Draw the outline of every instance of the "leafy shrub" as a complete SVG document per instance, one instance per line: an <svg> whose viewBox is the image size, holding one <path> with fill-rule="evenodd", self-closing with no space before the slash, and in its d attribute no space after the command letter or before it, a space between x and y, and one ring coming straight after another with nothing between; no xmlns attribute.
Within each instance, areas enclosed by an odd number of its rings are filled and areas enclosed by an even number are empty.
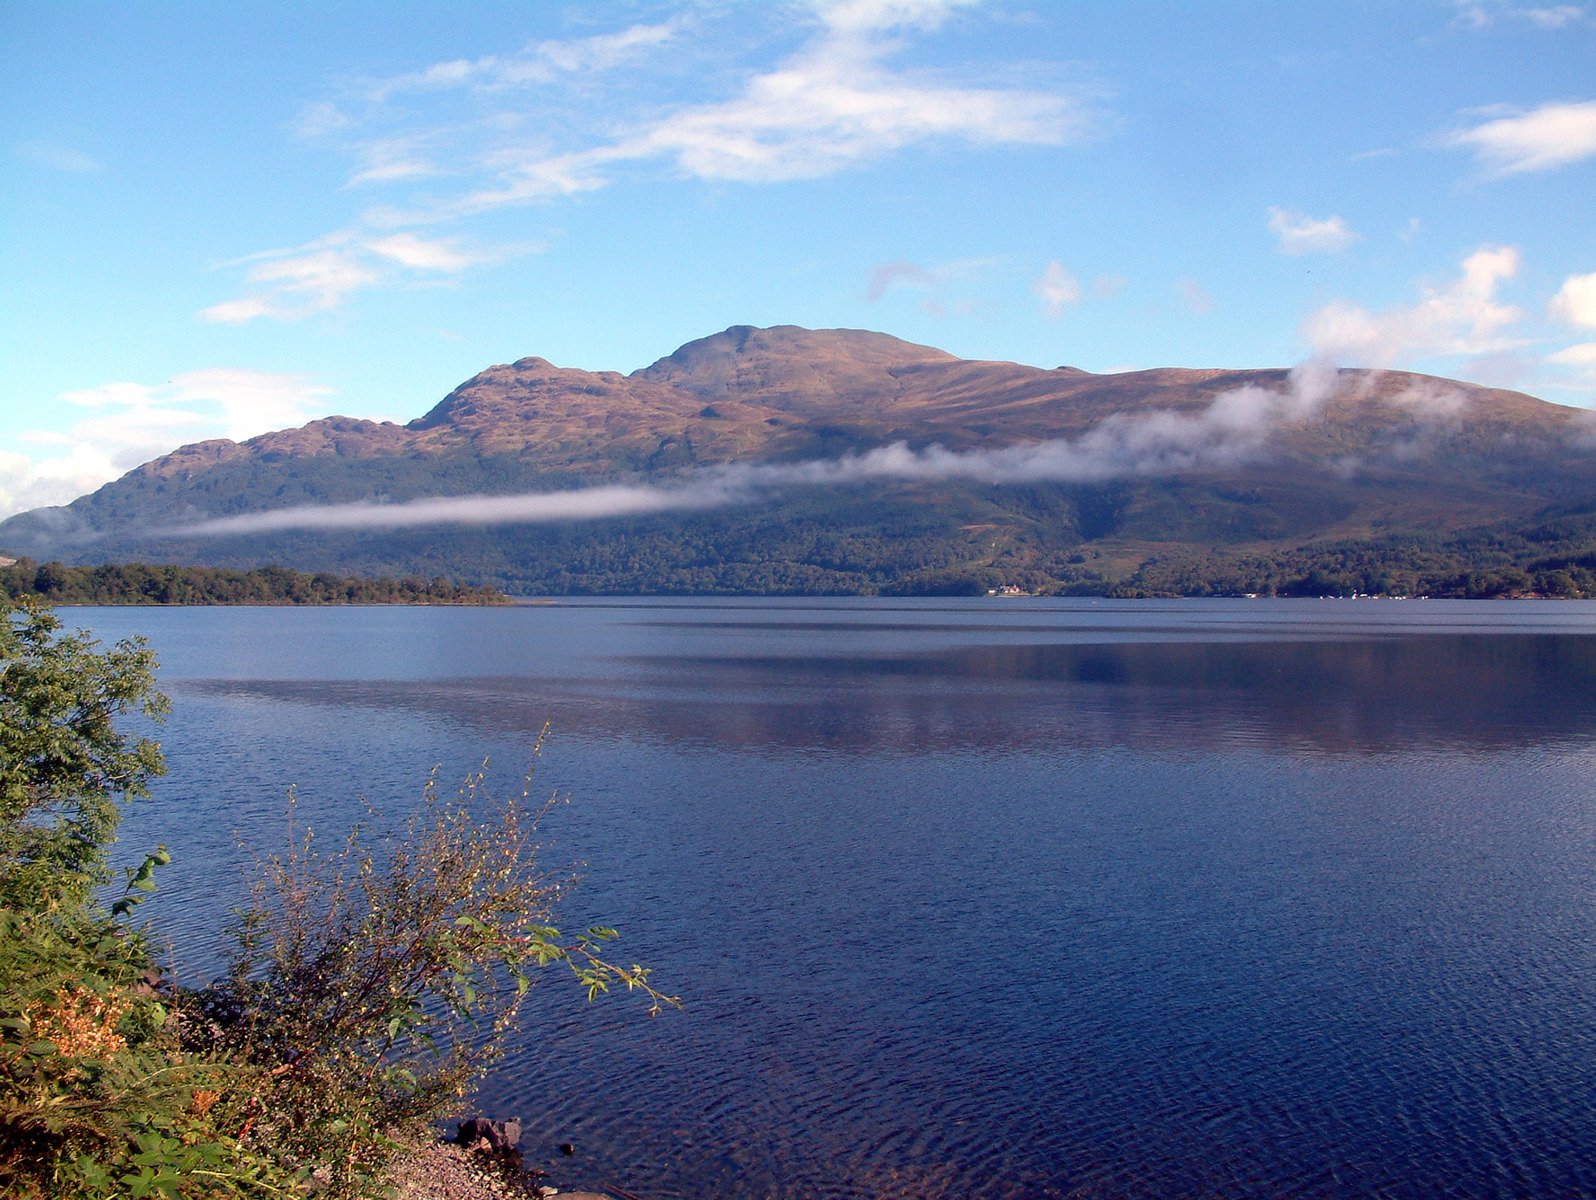
<svg viewBox="0 0 1596 1200"><path fill-rule="evenodd" d="M59 621L42 607L27 603L0 609L0 1154L0 1191L14 1196L198 1195L224 1189L287 1190L296 1180L214 1127L204 1098L231 1079L227 1064L189 1057L181 1051L149 946L128 920L168 855L160 849L128 873L123 895L107 911L95 897L109 878L104 857L119 820L119 803L147 795L149 780L164 769L158 744L119 732L116 719L135 711L153 719L165 713L166 701L153 687L154 657L143 643L129 640L103 652L86 634L61 635Z"/></svg>
<svg viewBox="0 0 1596 1200"><path fill-rule="evenodd" d="M618 985L644 993L653 1012L677 1002L654 988L644 968L611 964L599 952L616 932L599 927L567 940L548 922L565 882L540 872L534 837L540 813L523 794L507 803L488 804L479 774L448 801L429 783L420 810L402 830L387 837L358 828L330 852L306 828L264 861L250 901L237 916L235 958L227 977L208 988L182 992L164 982L147 940L130 920L169 857L163 847L127 871L122 896L107 907L99 899L121 802L142 796L163 766L158 744L120 732L116 720L132 712L159 718L167 702L153 687L154 658L137 640L103 650L84 634L64 635L50 612L27 602L0 610L0 1194L25 1200L62 1197L379 1195L396 1140L458 1108L474 1079L499 1052L537 967L560 964L592 998Z"/></svg>
<svg viewBox="0 0 1596 1200"><path fill-rule="evenodd" d="M429 781L421 807L400 832L385 836L357 827L333 850L322 849L312 831L291 832L288 850L265 858L250 903L237 915L237 953L226 979L182 998L187 1041L194 1050L252 1069L251 1084L228 1092L225 1108L250 1137L288 1165L318 1164L320 1180L334 1195L358 1195L379 1181L399 1135L412 1134L459 1108L471 1084L500 1052L537 968L558 963L568 969L591 999L617 985L646 994L652 1013L677 1002L651 986L646 968L611 964L598 952L616 931L598 927L568 941L549 923L564 882L540 871L535 836L541 809L528 804L528 791L506 802L487 803L480 772L447 801Z"/></svg>

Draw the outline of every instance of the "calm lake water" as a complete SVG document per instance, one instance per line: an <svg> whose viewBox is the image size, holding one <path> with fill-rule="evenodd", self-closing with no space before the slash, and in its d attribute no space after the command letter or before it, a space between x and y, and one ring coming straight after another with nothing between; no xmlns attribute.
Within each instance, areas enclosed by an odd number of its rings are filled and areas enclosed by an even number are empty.
<svg viewBox="0 0 1596 1200"><path fill-rule="evenodd" d="M537 991L524 1038L482 1094L485 1111L523 1116L531 1162L569 1141L555 1184L616 1184L642 1197L1568 1197L1596 1195L1596 603L596 600L506 609L76 609L65 616L107 638L142 632L157 647L175 710L163 735L171 773L123 825L128 859L164 840L177 855L151 908L188 979L208 978L247 857L233 841L280 846L287 786L321 829L346 825L364 797L403 812L435 763L456 779L488 757L499 790L517 789L538 729L553 721L536 787L573 793L549 824L551 864L588 863L562 924L616 923L625 960L647 962L688 1007L652 1022L623 997L588 1006L553 978Z"/></svg>

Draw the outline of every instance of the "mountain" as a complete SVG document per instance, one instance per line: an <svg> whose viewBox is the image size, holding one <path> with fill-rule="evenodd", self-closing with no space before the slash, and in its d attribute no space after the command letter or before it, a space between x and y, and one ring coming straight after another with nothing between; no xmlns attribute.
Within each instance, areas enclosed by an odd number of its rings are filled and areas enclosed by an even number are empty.
<svg viewBox="0 0 1596 1200"><path fill-rule="evenodd" d="M860 591L1018 582L1028 587L1107 590L1196 555L1262 562L1341 546L1532 526L1596 510L1596 438L1586 412L1501 390L1405 372L1163 369L1110 374L969 360L869 331L738 327L692 342L632 375L561 368L539 357L487 368L407 425L333 417L237 443L222 439L181 447L66 507L24 513L0 524L0 552L75 563L135 559L245 566L275 562L310 570L440 573L525 591ZM545 501L512 509L537 521L501 522L471 499L529 494ZM452 496L456 506L401 524L389 505ZM299 508L365 504L363 514L297 514ZM578 507L587 519L550 519Z"/></svg>

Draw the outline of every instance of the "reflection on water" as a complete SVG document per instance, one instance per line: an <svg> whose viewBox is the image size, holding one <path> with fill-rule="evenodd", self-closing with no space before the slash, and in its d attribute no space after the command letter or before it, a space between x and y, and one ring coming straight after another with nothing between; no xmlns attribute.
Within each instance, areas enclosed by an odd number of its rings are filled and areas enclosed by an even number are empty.
<svg viewBox="0 0 1596 1200"><path fill-rule="evenodd" d="M1567 635L1497 637L1436 635L1378 640L981 645L888 656L829 656L822 646L810 657L630 655L617 659L622 673L558 678L516 676L433 680L424 689L371 680L198 680L186 685L196 690L306 704L431 712L489 734L536 727L547 717L561 732L587 737L655 738L673 744L739 750L928 753L950 750L1026 751L1112 745L1182 749L1255 746L1283 751L1374 752L1420 748L1469 750L1587 738L1596 723L1596 638Z"/></svg>
<svg viewBox="0 0 1596 1200"><path fill-rule="evenodd" d="M456 777L488 757L516 772L545 717L557 728L539 778L575 793L556 820L556 861L591 863L568 923L601 918L624 929L624 955L653 964L688 1008L651 1023L623 1004L584 1005L554 985L538 990L526 1034L483 1093L489 1110L522 1115L533 1151L572 1141L578 1155L556 1162L559 1186L611 1183L653 1200L688 1197L1575 1196L1596 1188L1596 605L614 601L514 610L87 610L78 618L106 636L137 628L154 637L176 705L166 739L172 774L124 826L131 847L169 841L179 857L152 906L196 975L215 961L217 921L240 882L233 830L266 847L281 835L283 787L298 783L305 817L331 829L359 814L357 795L401 805L433 762Z"/></svg>

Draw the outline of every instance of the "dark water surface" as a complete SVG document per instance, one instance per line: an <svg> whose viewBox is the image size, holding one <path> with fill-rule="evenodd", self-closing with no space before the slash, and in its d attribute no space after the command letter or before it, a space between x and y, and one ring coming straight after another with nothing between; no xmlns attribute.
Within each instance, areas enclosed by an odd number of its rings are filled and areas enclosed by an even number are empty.
<svg viewBox="0 0 1596 1200"><path fill-rule="evenodd" d="M574 793L551 825L553 863L588 862L565 923L620 925L624 959L648 962L688 1008L651 1022L623 998L588 1007L552 980L537 992L524 1039L484 1091L485 1110L523 1116L534 1159L569 1140L557 1183L615 1183L643 1197L1571 1197L1596 1195L1596 605L1468 602L607 601L506 609L77 609L66 616L108 638L139 631L155 643L175 710L164 734L171 774L123 826L129 857L162 840L177 852L153 909L189 978L207 977L246 861L232 834L269 849L281 842L286 787L297 784L303 813L332 830L355 818L360 795L402 812L434 764L456 779L489 756L501 791L517 787L539 728L554 722L536 786Z"/></svg>

